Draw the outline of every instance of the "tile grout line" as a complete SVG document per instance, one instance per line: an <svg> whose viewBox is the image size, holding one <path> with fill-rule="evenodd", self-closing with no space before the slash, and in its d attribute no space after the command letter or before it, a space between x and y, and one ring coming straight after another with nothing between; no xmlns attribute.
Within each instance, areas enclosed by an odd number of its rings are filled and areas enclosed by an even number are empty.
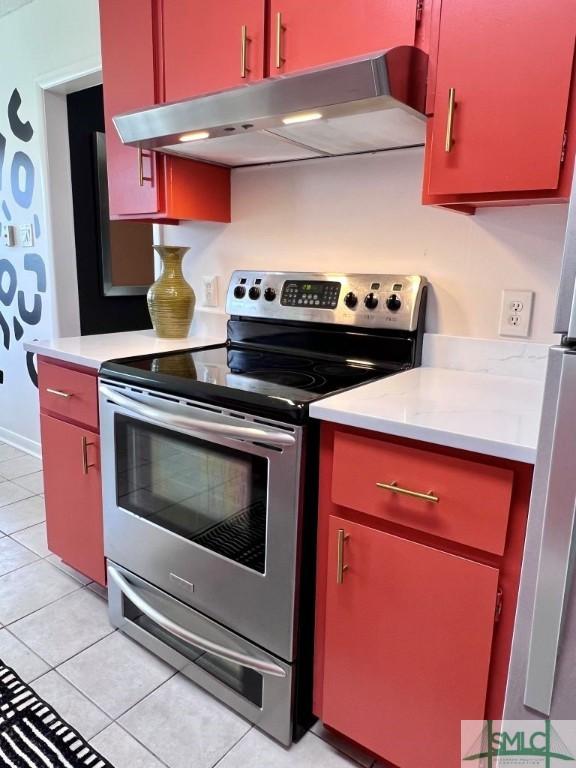
<svg viewBox="0 0 576 768"><path fill-rule="evenodd" d="M255 729L255 725L250 723L250 726L246 732L218 759L210 768L216 768L235 747Z"/></svg>

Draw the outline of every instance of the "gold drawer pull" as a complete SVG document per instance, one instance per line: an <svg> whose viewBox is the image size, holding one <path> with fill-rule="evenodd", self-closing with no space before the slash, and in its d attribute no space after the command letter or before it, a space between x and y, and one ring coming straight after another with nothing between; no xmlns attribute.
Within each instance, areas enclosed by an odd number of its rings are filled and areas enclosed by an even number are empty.
<svg viewBox="0 0 576 768"><path fill-rule="evenodd" d="M93 463L89 463L88 458L88 446L94 445L94 443L89 441L84 435L81 439L82 449L82 460L83 474L87 475L90 467L97 466Z"/></svg>
<svg viewBox="0 0 576 768"><path fill-rule="evenodd" d="M46 392L59 397L67 399L71 397L73 396L71 395L73 394L62 391L51 388L46 388Z"/></svg>
<svg viewBox="0 0 576 768"><path fill-rule="evenodd" d="M142 147L138 147L137 157L138 167L138 172L139 186L143 187L145 182L153 183L153 176L144 176L143 159L144 153ZM148 153L147 157L150 157L152 164L152 154Z"/></svg>
<svg viewBox="0 0 576 768"><path fill-rule="evenodd" d="M449 88L448 106L447 125L445 145L445 152L450 154L454 143L453 136L454 120L456 105L456 92L455 88Z"/></svg>
<svg viewBox="0 0 576 768"><path fill-rule="evenodd" d="M284 29L282 13L278 12L276 16L276 59L275 64L277 69L280 69L285 61L283 53L283 47L282 40Z"/></svg>
<svg viewBox="0 0 576 768"><path fill-rule="evenodd" d="M337 556L337 584L342 584L344 580L344 572L348 570L349 566L344 564L344 543L349 539L349 535L347 535L343 529L338 529Z"/></svg>
<svg viewBox="0 0 576 768"><path fill-rule="evenodd" d="M397 494L404 495L433 503L439 503L439 497L435 495L433 491L426 493L413 491L398 486L396 482L394 481L388 484L386 483L376 483L377 487Z"/></svg>
<svg viewBox="0 0 576 768"><path fill-rule="evenodd" d="M241 78L245 79L250 71L247 65L247 47L250 40L247 33L247 26L242 24L241 31Z"/></svg>

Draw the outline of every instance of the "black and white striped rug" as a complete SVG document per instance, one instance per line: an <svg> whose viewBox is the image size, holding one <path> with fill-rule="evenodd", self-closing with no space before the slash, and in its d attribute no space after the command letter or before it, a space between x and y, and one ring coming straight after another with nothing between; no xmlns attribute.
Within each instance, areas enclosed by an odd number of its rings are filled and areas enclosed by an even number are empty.
<svg viewBox="0 0 576 768"><path fill-rule="evenodd" d="M113 768L110 763L100 756L77 732L58 716L54 709L38 697L33 690L20 679L13 670L3 665L0 660L0 765L9 768Z"/></svg>

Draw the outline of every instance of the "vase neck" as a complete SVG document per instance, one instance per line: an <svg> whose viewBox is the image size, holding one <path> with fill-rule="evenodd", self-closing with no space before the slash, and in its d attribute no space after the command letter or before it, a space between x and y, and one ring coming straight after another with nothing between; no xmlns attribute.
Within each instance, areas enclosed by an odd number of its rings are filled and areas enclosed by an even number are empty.
<svg viewBox="0 0 576 768"><path fill-rule="evenodd" d="M161 259L163 268L162 274L168 277L183 277L182 266L183 258L188 249L186 248L157 248L157 251Z"/></svg>

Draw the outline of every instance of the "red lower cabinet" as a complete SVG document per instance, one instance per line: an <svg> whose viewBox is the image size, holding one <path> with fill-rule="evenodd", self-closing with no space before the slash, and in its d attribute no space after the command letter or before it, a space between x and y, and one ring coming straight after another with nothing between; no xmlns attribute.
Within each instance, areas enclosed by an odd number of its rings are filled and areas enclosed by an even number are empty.
<svg viewBox="0 0 576 768"><path fill-rule="evenodd" d="M365 747L402 768L437 768L460 765L460 719L484 719L499 574L496 569L333 516L329 524L328 578L326 596L326 636L324 670L324 723L357 741Z"/></svg>
<svg viewBox="0 0 576 768"><path fill-rule="evenodd" d="M404 768L456 768L461 765L461 720L501 719L511 646L532 477L532 466L326 423L321 431L314 677L314 712L324 723L392 765Z"/></svg>
<svg viewBox="0 0 576 768"><path fill-rule="evenodd" d="M95 433L48 415L41 414L41 427L48 547L66 563L100 584L105 585L105 565L103 549L103 533L99 435Z"/></svg>

